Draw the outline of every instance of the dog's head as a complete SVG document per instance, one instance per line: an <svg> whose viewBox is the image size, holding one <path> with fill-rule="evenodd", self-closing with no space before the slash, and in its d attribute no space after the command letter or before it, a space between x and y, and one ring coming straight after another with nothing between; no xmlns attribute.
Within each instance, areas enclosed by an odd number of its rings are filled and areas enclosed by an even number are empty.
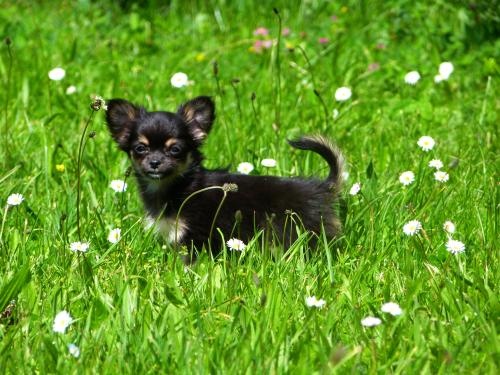
<svg viewBox="0 0 500 375"><path fill-rule="evenodd" d="M215 118L215 107L213 102L209 97L201 96L182 104L176 113L168 112L150 112L123 99L111 99L107 104L106 120L112 136L122 150L128 153L138 174L149 179L158 180L177 176L182 174L195 162L199 162L201 157L198 149L208 134Z"/></svg>

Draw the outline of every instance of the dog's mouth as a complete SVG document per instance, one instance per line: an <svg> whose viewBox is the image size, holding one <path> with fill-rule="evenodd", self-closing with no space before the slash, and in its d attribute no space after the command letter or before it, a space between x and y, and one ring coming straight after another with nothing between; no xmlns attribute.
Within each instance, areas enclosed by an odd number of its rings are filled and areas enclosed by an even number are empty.
<svg viewBox="0 0 500 375"><path fill-rule="evenodd" d="M166 176L165 175L165 174L157 172L147 172L146 175L150 178L155 180L159 180Z"/></svg>

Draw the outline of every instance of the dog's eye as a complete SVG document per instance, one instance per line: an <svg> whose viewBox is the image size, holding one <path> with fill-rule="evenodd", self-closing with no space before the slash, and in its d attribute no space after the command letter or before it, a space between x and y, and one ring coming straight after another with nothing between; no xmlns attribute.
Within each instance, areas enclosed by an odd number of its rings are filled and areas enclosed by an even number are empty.
<svg viewBox="0 0 500 375"><path fill-rule="evenodd" d="M140 144L136 146L135 146L134 150L136 153L142 155L140 154L145 154L147 151L147 147L145 145L141 144Z"/></svg>
<svg viewBox="0 0 500 375"><path fill-rule="evenodd" d="M181 151L181 147L177 145L173 145L169 150L170 154L174 156L180 154L182 150Z"/></svg>

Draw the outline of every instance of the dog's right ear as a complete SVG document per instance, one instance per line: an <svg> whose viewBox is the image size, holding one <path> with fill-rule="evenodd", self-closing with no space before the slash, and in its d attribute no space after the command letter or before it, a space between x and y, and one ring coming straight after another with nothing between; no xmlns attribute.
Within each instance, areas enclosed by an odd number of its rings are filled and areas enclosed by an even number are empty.
<svg viewBox="0 0 500 375"><path fill-rule="evenodd" d="M131 133L144 110L125 100L121 99L112 99L107 102L106 120L111 134L114 139L122 150L127 151L129 150L129 145Z"/></svg>

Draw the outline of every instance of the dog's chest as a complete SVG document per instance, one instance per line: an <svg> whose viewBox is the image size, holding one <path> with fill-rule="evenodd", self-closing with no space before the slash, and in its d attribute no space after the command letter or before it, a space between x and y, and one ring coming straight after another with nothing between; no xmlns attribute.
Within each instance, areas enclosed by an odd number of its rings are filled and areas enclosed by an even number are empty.
<svg viewBox="0 0 500 375"><path fill-rule="evenodd" d="M187 231L187 225L185 221L181 218L176 221L176 217L165 217L155 218L147 215L146 220L146 229L149 229L153 227L155 231L159 234L169 243L177 243L181 242Z"/></svg>

